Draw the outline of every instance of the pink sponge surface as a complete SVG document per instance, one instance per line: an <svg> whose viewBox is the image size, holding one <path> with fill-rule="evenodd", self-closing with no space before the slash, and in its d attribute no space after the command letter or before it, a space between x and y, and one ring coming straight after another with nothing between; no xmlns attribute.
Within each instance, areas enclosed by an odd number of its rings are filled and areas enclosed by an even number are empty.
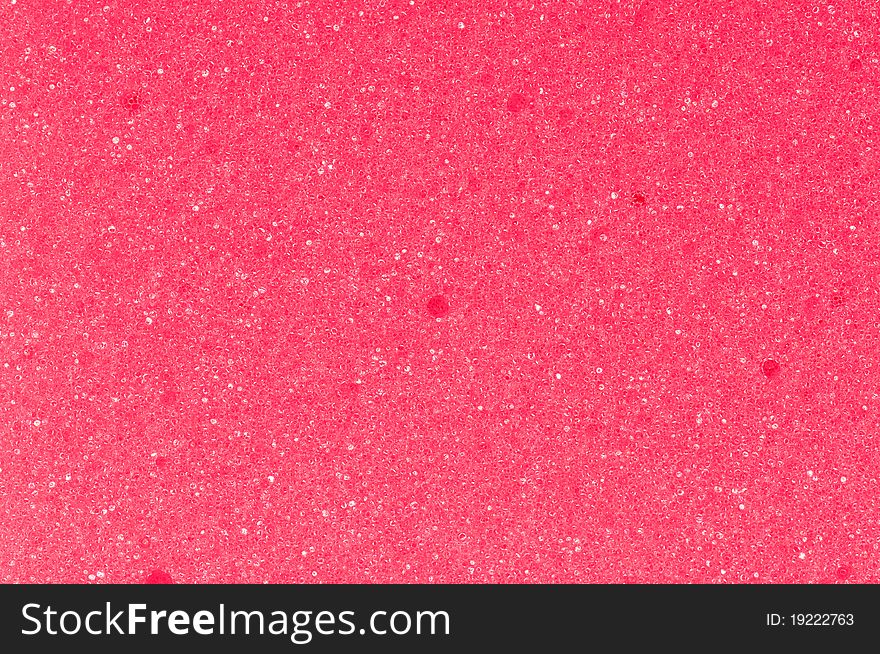
<svg viewBox="0 0 880 654"><path fill-rule="evenodd" d="M877 6L869 2L653 1L458 3L417 0L206 2L1 0L0 25L0 582L876 582L880 344Z"/></svg>

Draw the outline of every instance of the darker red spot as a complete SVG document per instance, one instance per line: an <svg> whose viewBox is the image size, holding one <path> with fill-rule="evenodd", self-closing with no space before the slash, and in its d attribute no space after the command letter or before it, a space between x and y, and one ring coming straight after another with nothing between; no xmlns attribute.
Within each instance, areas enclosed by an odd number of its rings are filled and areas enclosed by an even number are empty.
<svg viewBox="0 0 880 654"><path fill-rule="evenodd" d="M837 569L836 573L839 580L843 580L848 578L850 574L849 568L842 566Z"/></svg>
<svg viewBox="0 0 880 654"><path fill-rule="evenodd" d="M132 91L124 94L122 101L124 107L130 111L135 112L141 109L142 105L142 100L140 94L136 91Z"/></svg>
<svg viewBox="0 0 880 654"><path fill-rule="evenodd" d="M562 107L559 111L559 121L560 125L566 126L571 124L575 119L575 114L574 110L568 107Z"/></svg>
<svg viewBox="0 0 880 654"><path fill-rule="evenodd" d="M773 378L777 376L780 370L780 364L774 360L768 359L763 362L761 367L763 374L769 378Z"/></svg>
<svg viewBox="0 0 880 654"><path fill-rule="evenodd" d="M528 99L522 93L514 92L509 98L507 104L508 111L515 113L519 113L528 107Z"/></svg>
<svg viewBox="0 0 880 654"><path fill-rule="evenodd" d="M168 465L168 461L167 457L159 456L156 459L155 464L157 468L164 468Z"/></svg>
<svg viewBox="0 0 880 654"><path fill-rule="evenodd" d="M347 382L340 385L337 391L337 395L341 398L350 398L355 396L359 393L360 389L360 385L356 383L351 382Z"/></svg>
<svg viewBox="0 0 880 654"><path fill-rule="evenodd" d="M147 577L145 581L146 584L172 584L174 583L170 574L164 571L158 570L153 570Z"/></svg>
<svg viewBox="0 0 880 654"><path fill-rule="evenodd" d="M170 407L176 403L178 396L176 392L172 390L167 390L159 396L159 402L162 406L167 408Z"/></svg>
<svg viewBox="0 0 880 654"><path fill-rule="evenodd" d="M632 202L634 205L641 206L646 203L646 198L643 194L639 193L635 193L632 198Z"/></svg>
<svg viewBox="0 0 880 654"><path fill-rule="evenodd" d="M849 65L849 71L856 72L861 71L863 66L861 60L857 58L852 60Z"/></svg>
<svg viewBox="0 0 880 654"><path fill-rule="evenodd" d="M427 303L427 310L430 315L435 318L441 318L445 316L449 313L449 303L445 296L441 295L437 295L429 299Z"/></svg>

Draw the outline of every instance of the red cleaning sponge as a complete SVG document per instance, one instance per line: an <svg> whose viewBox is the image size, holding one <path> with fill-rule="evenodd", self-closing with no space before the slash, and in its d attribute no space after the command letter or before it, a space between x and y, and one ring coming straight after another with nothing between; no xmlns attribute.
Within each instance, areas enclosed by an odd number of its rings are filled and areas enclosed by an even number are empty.
<svg viewBox="0 0 880 654"><path fill-rule="evenodd" d="M455 3L426 1L196 3L6 0L0 8L0 528L0 580L7 582L874 582L878 348L877 20L868 4L717 2Z"/></svg>

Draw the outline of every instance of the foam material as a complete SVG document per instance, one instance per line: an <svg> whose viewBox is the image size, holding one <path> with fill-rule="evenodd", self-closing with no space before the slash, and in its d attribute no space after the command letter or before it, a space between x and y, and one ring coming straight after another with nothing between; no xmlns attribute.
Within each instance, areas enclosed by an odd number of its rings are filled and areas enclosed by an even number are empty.
<svg viewBox="0 0 880 654"><path fill-rule="evenodd" d="M418 0L203 2L1 0L0 37L0 582L876 582L878 465L878 94L877 7L868 2L438 2Z"/></svg>

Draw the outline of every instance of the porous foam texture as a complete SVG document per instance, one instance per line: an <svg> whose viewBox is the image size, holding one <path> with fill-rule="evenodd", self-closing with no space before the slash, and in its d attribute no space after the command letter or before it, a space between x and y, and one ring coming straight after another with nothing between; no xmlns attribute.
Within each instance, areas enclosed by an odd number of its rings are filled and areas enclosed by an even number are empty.
<svg viewBox="0 0 880 654"><path fill-rule="evenodd" d="M0 0L0 582L876 582L879 371L877 5L867 2L656 1L448 2L417 0L201 2Z"/></svg>

